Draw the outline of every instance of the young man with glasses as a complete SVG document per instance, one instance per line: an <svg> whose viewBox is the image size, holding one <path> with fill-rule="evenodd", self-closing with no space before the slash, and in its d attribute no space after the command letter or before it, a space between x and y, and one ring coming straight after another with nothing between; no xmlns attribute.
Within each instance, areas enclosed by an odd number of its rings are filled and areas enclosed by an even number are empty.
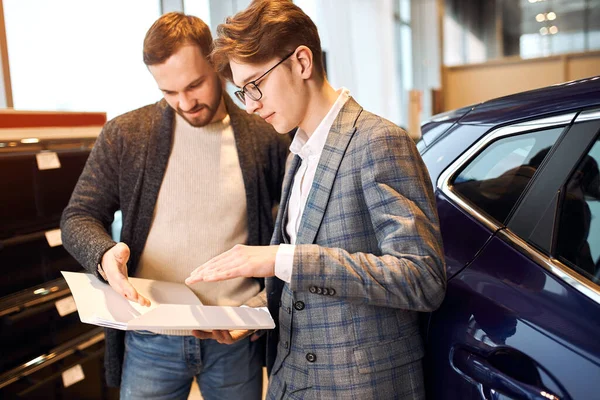
<svg viewBox="0 0 600 400"><path fill-rule="evenodd" d="M281 202L271 246L236 246L196 269L185 282L209 282L240 277L268 277L266 284L270 310L278 320L279 335L269 332L270 342L275 344L268 361L271 371L268 399L297 398L424 399L422 367L423 347L418 325L418 312L437 309L445 294L445 268L435 203L429 176L411 138L396 125L364 110L349 94L347 89L334 90L325 77L318 33L314 22L289 0L257 1L219 26L212 58L218 71L240 88L237 95L245 104L247 112L258 114L282 134L299 127L290 148L294 155L285 178Z"/></svg>
<svg viewBox="0 0 600 400"><path fill-rule="evenodd" d="M246 94L251 100L258 101L262 98L262 93L258 86L259 82L270 72L289 58L295 53L295 50L286 56L282 58L279 62L269 69L259 77L254 80L247 83L239 90L235 91L236 96L244 105L246 102Z"/></svg>
<svg viewBox="0 0 600 400"><path fill-rule="evenodd" d="M129 276L182 283L194 268L237 243L267 245L273 230L273 209L279 200L289 141L287 136L278 135L267 123L240 110L223 90L223 83L207 57L212 49L212 37L208 26L198 18L177 13L168 13L159 18L147 32L143 52L144 61L164 96L162 100L109 121L98 138L64 214L61 226L65 248L89 271L104 279L120 294L143 305L149 304L128 281ZM198 331L119 331L108 329L106 333L106 373L109 386L121 385L121 399L187 399L193 379L197 379L204 399L260 399L262 394L264 346L250 338L248 331L238 331L224 340ZM201 283L190 287L205 305L266 306L266 295L259 279L241 278L225 283ZM121 209L123 218L120 243L115 243L107 231L115 211Z"/></svg>

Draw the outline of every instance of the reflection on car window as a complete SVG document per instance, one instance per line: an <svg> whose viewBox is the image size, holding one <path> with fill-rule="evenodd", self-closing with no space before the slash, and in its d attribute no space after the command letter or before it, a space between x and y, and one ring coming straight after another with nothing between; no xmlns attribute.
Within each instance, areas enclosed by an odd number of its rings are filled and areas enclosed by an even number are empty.
<svg viewBox="0 0 600 400"><path fill-rule="evenodd" d="M453 187L456 192L499 222L504 223L508 215L518 200L523 191L544 159L564 128L561 127L540 131L526 133L499 139L488 146L472 161L463 169L453 182Z"/></svg>
<svg viewBox="0 0 600 400"><path fill-rule="evenodd" d="M562 191L561 207L556 248L557 257L580 273L597 283L600 281L600 174L598 165L600 160L600 141L597 141L590 151L583 159L572 174Z"/></svg>

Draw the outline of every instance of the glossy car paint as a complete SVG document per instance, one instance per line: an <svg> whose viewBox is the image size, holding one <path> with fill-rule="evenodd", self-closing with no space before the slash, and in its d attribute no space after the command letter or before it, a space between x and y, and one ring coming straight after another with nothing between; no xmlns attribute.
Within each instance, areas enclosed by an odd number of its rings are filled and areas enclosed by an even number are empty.
<svg viewBox="0 0 600 400"><path fill-rule="evenodd" d="M600 399L600 304L575 289L549 270L540 260L548 257L533 249L502 225L495 230L481 223L436 187L436 197L448 269L448 292L442 306L428 317L426 328L426 372L428 399L582 399ZM419 147L435 186L442 172L463 153L492 130L524 120L539 119L567 112L593 108L600 105L600 79L596 77L506 97L468 108L454 114L454 119L444 132L439 132L440 123L424 124L424 136L428 136L429 130L438 127L438 131Z"/></svg>
<svg viewBox="0 0 600 400"><path fill-rule="evenodd" d="M443 236L447 270L447 278L451 278L473 260L478 252L492 236L493 232L476 220L467 215L458 207L454 204L442 193L438 192L436 196L440 226ZM466 236L465 232L470 232Z"/></svg>
<svg viewBox="0 0 600 400"><path fill-rule="evenodd" d="M513 122L537 117L543 115L550 115L590 107L600 104L598 93L600 89L600 77L584 79L503 97L474 106L472 110L460 120L461 124L493 125L508 124Z"/></svg>

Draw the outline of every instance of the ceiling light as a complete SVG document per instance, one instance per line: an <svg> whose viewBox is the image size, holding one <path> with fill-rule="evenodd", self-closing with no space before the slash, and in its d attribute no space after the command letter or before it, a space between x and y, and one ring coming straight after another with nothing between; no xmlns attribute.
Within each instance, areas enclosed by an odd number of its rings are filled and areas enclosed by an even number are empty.
<svg viewBox="0 0 600 400"><path fill-rule="evenodd" d="M545 21L546 18L544 14L540 13L536 15L536 20L537 22L541 22Z"/></svg>
<svg viewBox="0 0 600 400"><path fill-rule="evenodd" d="M547 35L548 33L548 29L545 27L541 27L539 31L541 35Z"/></svg>
<svg viewBox="0 0 600 400"><path fill-rule="evenodd" d="M556 14L554 12L550 12L546 14L546 18L551 21L556 19Z"/></svg>
<svg viewBox="0 0 600 400"><path fill-rule="evenodd" d="M555 35L554 34L558 33L558 29L556 25L555 27L554 25L549 28L550 35L551 34Z"/></svg>

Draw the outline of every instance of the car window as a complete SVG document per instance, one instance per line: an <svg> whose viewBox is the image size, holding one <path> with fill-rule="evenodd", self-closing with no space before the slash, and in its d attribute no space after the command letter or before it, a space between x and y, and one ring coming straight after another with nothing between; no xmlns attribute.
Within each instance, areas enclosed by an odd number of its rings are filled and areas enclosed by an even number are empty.
<svg viewBox="0 0 600 400"><path fill-rule="evenodd" d="M598 139L573 172L562 191L560 214L556 247L557 258L566 264L596 283L600 283L600 174L598 165L600 161L600 139Z"/></svg>
<svg viewBox="0 0 600 400"><path fill-rule="evenodd" d="M527 185L555 142L565 128L561 127L538 131L530 132L508 137L501 138L488 145L481 153L465 166L452 182L453 190L487 214L503 224Z"/></svg>

